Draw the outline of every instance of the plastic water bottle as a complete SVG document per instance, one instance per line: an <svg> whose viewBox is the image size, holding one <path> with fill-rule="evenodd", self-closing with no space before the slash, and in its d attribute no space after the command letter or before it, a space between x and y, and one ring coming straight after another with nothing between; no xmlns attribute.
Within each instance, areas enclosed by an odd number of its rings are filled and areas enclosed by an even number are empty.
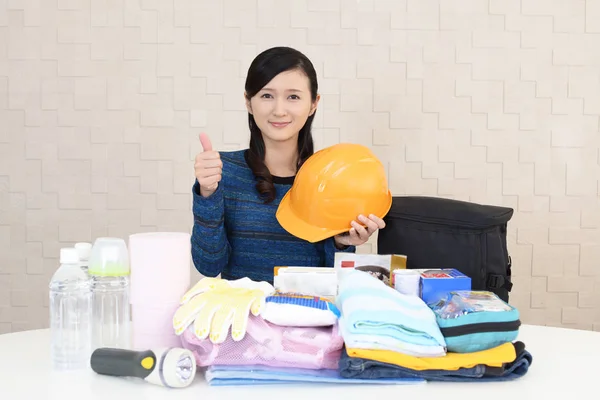
<svg viewBox="0 0 600 400"><path fill-rule="evenodd" d="M84 242L80 242L75 244L75 249L77 250L81 268L87 275L88 269L89 259L92 247L91 243Z"/></svg>
<svg viewBox="0 0 600 400"><path fill-rule="evenodd" d="M95 242L90 255L88 271L91 281L92 303L92 350L103 347L130 349L131 344L130 280L129 254L124 240L116 238L98 238Z"/></svg>
<svg viewBox="0 0 600 400"><path fill-rule="evenodd" d="M85 272L81 270L77 250L73 248L61 248L60 253L60 266L52 277L49 286L50 329L51 333L51 356L53 367L58 370L74 370L88 367L91 354L91 296L89 279Z"/></svg>

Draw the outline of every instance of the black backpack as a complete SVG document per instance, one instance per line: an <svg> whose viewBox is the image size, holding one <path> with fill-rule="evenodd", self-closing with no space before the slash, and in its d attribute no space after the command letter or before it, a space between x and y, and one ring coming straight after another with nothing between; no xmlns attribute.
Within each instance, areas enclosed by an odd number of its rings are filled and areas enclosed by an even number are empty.
<svg viewBox="0 0 600 400"><path fill-rule="evenodd" d="M509 208L434 197L418 196L399 196L393 198L391 209L384 219L386 227L378 232L378 254L398 254L407 255L407 269L454 268L471 278L472 290L487 290L495 293L503 300L507 302L512 288L511 275L511 259L507 249L507 225L513 215L513 209Z"/></svg>

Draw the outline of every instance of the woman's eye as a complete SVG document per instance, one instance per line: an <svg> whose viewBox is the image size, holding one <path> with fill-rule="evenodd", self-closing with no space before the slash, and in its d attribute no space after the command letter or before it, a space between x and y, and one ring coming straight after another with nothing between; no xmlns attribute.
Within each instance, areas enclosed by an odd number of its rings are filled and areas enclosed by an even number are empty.
<svg viewBox="0 0 600 400"><path fill-rule="evenodd" d="M293 100L297 100L300 98L296 95L291 95L290 98L292 98Z"/></svg>
<svg viewBox="0 0 600 400"><path fill-rule="evenodd" d="M272 96L270 94L266 93L262 95L261 98L271 98Z"/></svg>

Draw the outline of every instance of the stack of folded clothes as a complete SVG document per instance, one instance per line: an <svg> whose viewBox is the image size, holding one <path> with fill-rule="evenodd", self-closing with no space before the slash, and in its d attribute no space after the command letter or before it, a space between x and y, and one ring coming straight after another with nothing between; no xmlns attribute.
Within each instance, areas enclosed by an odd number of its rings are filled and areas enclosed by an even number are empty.
<svg viewBox="0 0 600 400"><path fill-rule="evenodd" d="M360 379L350 379L341 377L338 369L344 343L338 329L339 309L329 300L313 296L306 296L299 293L279 293L267 282L254 282L247 279L229 281L211 278L205 278L183 296L181 308L175 314L173 323L176 333L181 334L183 346L193 351L198 367L206 367L205 376L210 385L242 385L311 382L343 383L366 383ZM410 378L391 378L381 380L375 383L406 384L423 380Z"/></svg>
<svg viewBox="0 0 600 400"><path fill-rule="evenodd" d="M247 385L301 383L415 384L430 381L495 381L516 379L526 374L533 358L522 342L516 340L520 321L516 310L488 292L465 291L451 292L448 297L434 304L427 304L419 297L402 294L364 271L355 270L343 275L335 300L299 293L281 293L265 282L254 282L246 278L234 281L206 277L186 293L173 319L174 331L181 336L183 346L191 350L210 385Z"/></svg>
<svg viewBox="0 0 600 400"><path fill-rule="evenodd" d="M526 375L533 358L522 342L511 342L516 338L517 314L515 319L515 309L503 303L497 302L488 292L452 292L446 300L429 306L418 297L400 293L361 271L353 271L340 282L337 303L341 311L340 329L345 345L339 364L340 377L371 380L397 378L418 378L430 381L462 381L511 380ZM482 298L495 300L487 303L489 314L483 313ZM499 328L490 330L488 321L492 317Z"/></svg>
<svg viewBox="0 0 600 400"><path fill-rule="evenodd" d="M339 366L340 375L346 378L362 379L403 378L421 378L430 381L488 381L511 380L518 378L526 374L532 360L531 354L526 351L523 343L518 341L514 343L507 343L492 349L479 352L467 353L449 353L443 357L431 358L427 357L421 358L405 355L401 353L382 350L370 350L346 349L342 355Z"/></svg>

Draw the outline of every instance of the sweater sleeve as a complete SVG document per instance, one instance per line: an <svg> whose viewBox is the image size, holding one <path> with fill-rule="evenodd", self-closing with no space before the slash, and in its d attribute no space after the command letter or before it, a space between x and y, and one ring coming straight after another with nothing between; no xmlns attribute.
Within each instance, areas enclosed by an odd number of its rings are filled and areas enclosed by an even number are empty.
<svg viewBox="0 0 600 400"><path fill-rule="evenodd" d="M357 247L353 246L348 246L343 249L336 249L335 242L334 238L329 238L324 241L323 246L325 258L325 267L334 267L334 262L335 254L336 252L355 253Z"/></svg>
<svg viewBox="0 0 600 400"><path fill-rule="evenodd" d="M218 185L217 189L214 193L207 197L203 197L200 193L198 181L196 181L192 189L193 195L193 204L192 208L194 220L193 228L191 238L191 244L192 260L198 272L204 276L211 277L215 277L221 273L224 268L228 263L231 249L226 233L224 221L225 210L222 184Z"/></svg>

